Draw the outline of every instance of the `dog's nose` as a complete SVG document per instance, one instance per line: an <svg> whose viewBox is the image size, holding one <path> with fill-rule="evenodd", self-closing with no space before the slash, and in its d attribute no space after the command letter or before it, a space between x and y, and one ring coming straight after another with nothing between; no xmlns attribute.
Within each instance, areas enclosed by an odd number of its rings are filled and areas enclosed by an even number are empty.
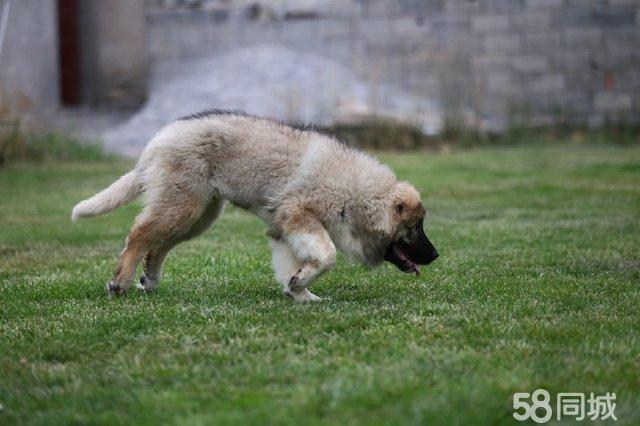
<svg viewBox="0 0 640 426"><path fill-rule="evenodd" d="M434 248L432 252L430 253L427 264L429 264L434 261L439 257L439 253L438 253L437 249Z"/></svg>

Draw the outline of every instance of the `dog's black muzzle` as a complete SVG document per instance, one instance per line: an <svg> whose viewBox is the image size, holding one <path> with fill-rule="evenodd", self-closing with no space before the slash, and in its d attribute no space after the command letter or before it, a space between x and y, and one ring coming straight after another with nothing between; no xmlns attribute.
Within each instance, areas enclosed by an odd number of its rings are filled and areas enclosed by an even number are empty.
<svg viewBox="0 0 640 426"><path fill-rule="evenodd" d="M412 228L406 236L390 244L385 251L384 259L392 263L404 272L419 274L420 272L418 265L428 265L438 258L439 254L424 232L423 227L423 222L422 220Z"/></svg>

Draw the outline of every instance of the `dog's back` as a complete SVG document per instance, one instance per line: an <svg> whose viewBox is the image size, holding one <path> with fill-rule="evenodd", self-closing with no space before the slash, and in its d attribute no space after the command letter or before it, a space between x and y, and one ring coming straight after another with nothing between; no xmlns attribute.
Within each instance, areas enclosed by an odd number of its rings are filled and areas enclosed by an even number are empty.
<svg viewBox="0 0 640 426"><path fill-rule="evenodd" d="M146 147L140 159L140 167L152 170L156 169L181 171L191 180L203 178L208 179L222 197L242 207L265 205L280 192L298 168L305 154L314 142L329 145L336 144L334 140L316 132L296 129L277 121L238 113L216 112L185 117L170 124L160 131ZM150 175L148 180L153 180L156 176Z"/></svg>

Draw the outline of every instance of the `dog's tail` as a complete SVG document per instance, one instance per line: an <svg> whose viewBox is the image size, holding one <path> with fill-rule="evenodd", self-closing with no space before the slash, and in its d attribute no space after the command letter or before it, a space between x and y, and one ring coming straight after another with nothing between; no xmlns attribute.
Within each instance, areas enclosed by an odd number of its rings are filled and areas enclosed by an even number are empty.
<svg viewBox="0 0 640 426"><path fill-rule="evenodd" d="M74 222L79 218L91 217L103 214L111 211L136 199L142 191L142 185L139 173L134 169L121 177L107 188L90 198L80 202L72 210L71 218Z"/></svg>

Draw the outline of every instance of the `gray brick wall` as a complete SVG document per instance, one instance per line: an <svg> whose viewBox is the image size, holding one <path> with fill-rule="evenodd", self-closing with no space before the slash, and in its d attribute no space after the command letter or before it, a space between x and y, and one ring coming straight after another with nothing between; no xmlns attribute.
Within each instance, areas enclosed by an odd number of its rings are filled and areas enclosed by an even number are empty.
<svg viewBox="0 0 640 426"><path fill-rule="evenodd" d="M347 0L287 2L287 11L280 6L284 3L272 0L257 0L245 3L210 0L206 4L214 5L209 12L193 10L168 11L156 9L149 12L151 56L155 63L177 58L219 53L240 47L268 42L323 54L349 65L364 79L372 84L392 84L410 93L439 101L444 114L469 117L472 123L484 129L500 131L511 125L533 125L560 122L600 124L608 120L640 121L640 0ZM255 20L247 18L246 5L261 3L269 18ZM295 18L296 4L315 15Z"/></svg>

